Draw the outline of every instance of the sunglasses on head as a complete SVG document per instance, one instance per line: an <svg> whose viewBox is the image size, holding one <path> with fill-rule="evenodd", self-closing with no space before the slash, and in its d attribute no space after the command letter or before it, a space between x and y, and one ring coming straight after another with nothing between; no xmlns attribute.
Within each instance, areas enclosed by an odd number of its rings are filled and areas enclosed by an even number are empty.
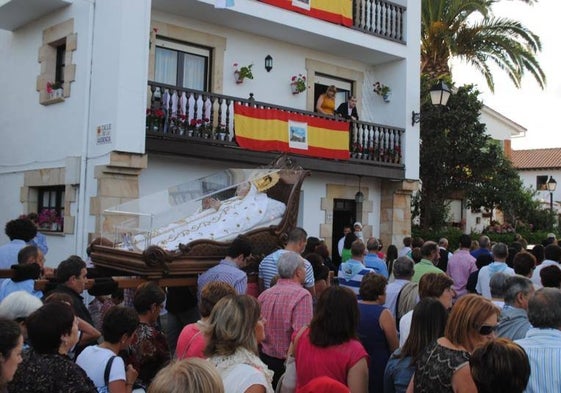
<svg viewBox="0 0 561 393"><path fill-rule="evenodd" d="M489 335L496 331L498 327L498 325L490 326L492 325L482 325L479 329L479 334L484 336Z"/></svg>

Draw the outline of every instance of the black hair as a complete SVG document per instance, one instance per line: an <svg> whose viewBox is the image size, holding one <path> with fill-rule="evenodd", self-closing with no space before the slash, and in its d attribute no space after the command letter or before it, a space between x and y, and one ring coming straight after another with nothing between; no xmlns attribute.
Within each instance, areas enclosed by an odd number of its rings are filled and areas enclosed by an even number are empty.
<svg viewBox="0 0 561 393"><path fill-rule="evenodd" d="M128 307L114 306L108 310L103 318L102 329L104 340L112 344L118 343L126 333L129 336L133 334L139 323L138 313L133 309Z"/></svg>
<svg viewBox="0 0 561 393"><path fill-rule="evenodd" d="M37 258L39 250L37 246L31 245L24 247L18 252L18 264L23 265L21 264L26 264L29 260L31 258Z"/></svg>
<svg viewBox="0 0 561 393"><path fill-rule="evenodd" d="M11 241L16 239L18 240L22 240L27 243L35 237L37 233L37 228L30 219L24 218L17 218L19 219L12 220L7 223L5 227L5 233Z"/></svg>
<svg viewBox="0 0 561 393"><path fill-rule="evenodd" d="M244 257L248 257L251 253L252 249L251 244L249 240L246 236L240 235L234 239L228 250L227 255L232 258L236 258L240 255L243 254Z"/></svg>
<svg viewBox="0 0 561 393"><path fill-rule="evenodd" d="M165 293L158 285L153 282L146 282L148 283L143 283L138 286L135 293L133 303L135 309L139 314L143 314L150 310L153 304L159 305L163 303L165 299Z"/></svg>
<svg viewBox="0 0 561 393"><path fill-rule="evenodd" d="M71 306L66 303L56 302L52 302L44 305L28 316L25 322L30 343L35 352L42 354L53 354L57 353L61 344L61 336L66 335L70 335L73 327L75 316Z"/></svg>
<svg viewBox="0 0 561 393"><path fill-rule="evenodd" d="M82 269L86 268L86 264L78 255L73 255L68 258L60 263L56 269L56 273L57 279L59 283L66 283L70 278L74 276L79 277Z"/></svg>

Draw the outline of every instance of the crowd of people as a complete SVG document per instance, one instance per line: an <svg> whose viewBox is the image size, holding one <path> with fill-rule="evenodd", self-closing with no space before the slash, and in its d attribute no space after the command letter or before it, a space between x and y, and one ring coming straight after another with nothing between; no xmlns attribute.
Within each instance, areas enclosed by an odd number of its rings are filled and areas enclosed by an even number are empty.
<svg viewBox="0 0 561 393"><path fill-rule="evenodd" d="M295 227L288 235L285 248L262 258L258 274L259 294L248 293L248 277L242 269L253 249L250 240L242 235L235 237L222 261L198 277L198 290L162 288L150 281L122 294L112 286L94 289L89 301L84 298L89 272L86 262L79 256L69 256L53 270L44 267L44 252L36 243L37 227L27 218L20 218L5 225L11 242L0 247L0 266L13 268L14 276L0 283L0 392L108 392L112 393L217 392L233 393L314 392L388 393L392 392L533 393L561 390L561 248L554 239L531 253L526 247L492 242L483 235L473 248L470 235L461 235L456 251L449 251L446 238L437 242L405 238L401 249L391 244L383 255L381 239L363 237L361 222L347 227L335 256L342 262L334 263L324 242ZM39 277L56 278L56 285L39 292L33 286Z"/></svg>

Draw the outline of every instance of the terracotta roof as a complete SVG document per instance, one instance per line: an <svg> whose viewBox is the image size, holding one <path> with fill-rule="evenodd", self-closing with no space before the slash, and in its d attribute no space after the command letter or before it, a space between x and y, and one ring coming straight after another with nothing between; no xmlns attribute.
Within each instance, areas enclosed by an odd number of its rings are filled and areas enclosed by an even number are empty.
<svg viewBox="0 0 561 393"><path fill-rule="evenodd" d="M519 150L511 150L511 160L515 168L522 169L546 169L561 168L561 148L547 148L543 149Z"/></svg>

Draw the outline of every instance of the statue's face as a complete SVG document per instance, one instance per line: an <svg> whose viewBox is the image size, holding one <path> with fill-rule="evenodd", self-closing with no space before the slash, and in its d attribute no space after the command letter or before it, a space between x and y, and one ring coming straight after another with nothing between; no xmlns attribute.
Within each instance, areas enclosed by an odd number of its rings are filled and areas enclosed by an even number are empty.
<svg viewBox="0 0 561 393"><path fill-rule="evenodd" d="M236 196L238 196L242 198L246 196L249 193L250 189L250 184L248 183L243 183L239 185L236 190Z"/></svg>

